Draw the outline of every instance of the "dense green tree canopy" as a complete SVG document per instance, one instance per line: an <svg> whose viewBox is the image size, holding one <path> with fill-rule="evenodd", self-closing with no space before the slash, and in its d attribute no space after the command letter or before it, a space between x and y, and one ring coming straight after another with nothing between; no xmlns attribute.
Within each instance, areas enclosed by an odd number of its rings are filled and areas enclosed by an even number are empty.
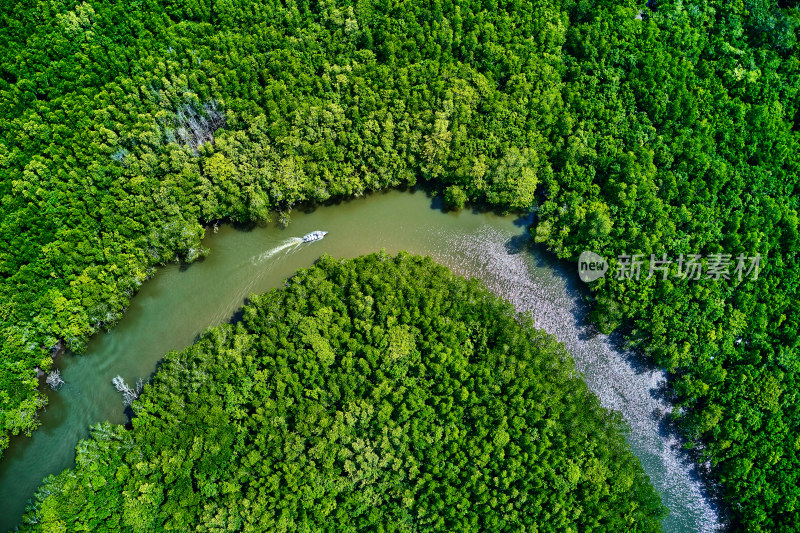
<svg viewBox="0 0 800 533"><path fill-rule="evenodd" d="M26 516L24 530L239 531L656 531L664 508L625 440L619 415L605 410L576 374L564 347L474 281L465 280L427 258L380 253L344 262L325 257L315 267L299 271L284 287L256 297L245 307L241 323L210 328L192 348L168 354L154 380L134 404L133 429L107 424L95 426L91 439L79 443L76 467L48 480L37 496L36 509Z"/></svg>
<svg viewBox="0 0 800 533"><path fill-rule="evenodd" d="M134 0L11 0L0 4L0 421L0 450L10 435L33 430L44 398L37 390L36 368L50 368L49 350L60 340L78 352L92 333L114 324L156 264L201 256L202 222L260 220L276 210L284 215L297 203L361 194L384 187L425 183L443 192L450 207L483 201L505 210L539 207L535 237L562 257L574 260L587 248L611 258L621 254L759 254L766 259L758 280L598 281L591 287L595 318L605 332L624 324L633 343L671 372L678 419L690 442L720 481L736 525L752 531L800 529L800 359L798 184L800 171L800 57L797 2L780 0L656 0L650 8L631 0L415 0L398 3L364 0Z"/></svg>

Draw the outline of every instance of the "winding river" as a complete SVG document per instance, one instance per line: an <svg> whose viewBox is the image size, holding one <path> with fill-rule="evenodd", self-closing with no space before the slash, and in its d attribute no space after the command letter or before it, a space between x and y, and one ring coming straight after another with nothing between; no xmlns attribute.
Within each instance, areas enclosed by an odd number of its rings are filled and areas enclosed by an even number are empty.
<svg viewBox="0 0 800 533"><path fill-rule="evenodd" d="M0 465L0 530L15 528L29 499L44 477L74 465L74 445L88 434L88 426L101 421L126 422L120 396L110 383L117 373L129 383L150 376L165 353L188 346L204 328L230 320L248 295L277 287L298 268L308 267L324 252L337 257L353 257L385 248L390 254L402 250L431 257L462 275L481 278L490 289L514 303L519 310L530 311L539 327L557 336L574 356L577 368L606 407L620 411L631 426L629 442L671 512L662 525L669 532L712 531L719 527L719 514L676 436L665 429L671 406L660 394L666 378L662 371L643 367L633 355L615 347L607 336L595 334L587 327L580 280L574 272L532 243L525 230L531 220L474 212L444 213L425 194L394 191L294 214L288 229L271 226L244 231L223 225L217 232L208 231L204 244L213 252L205 259L191 266L170 265L159 269L135 297L121 322L111 332L93 337L85 356L63 356L56 362L66 383L59 392L48 392L49 404L41 415L42 427L30 438L15 438ZM298 245L293 239L318 228L331 232L322 242Z"/></svg>

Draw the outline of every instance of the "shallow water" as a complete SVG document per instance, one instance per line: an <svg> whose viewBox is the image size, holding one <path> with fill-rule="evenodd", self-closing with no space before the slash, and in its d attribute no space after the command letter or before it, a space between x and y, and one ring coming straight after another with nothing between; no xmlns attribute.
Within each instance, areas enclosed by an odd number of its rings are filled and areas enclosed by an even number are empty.
<svg viewBox="0 0 800 533"><path fill-rule="evenodd" d="M687 457L681 452L679 439L663 429L671 406L659 393L666 376L661 371L644 368L630 353L615 348L606 335L594 335L586 325L585 307L581 302L581 283L576 275L531 242L525 229L530 220L475 212L442 213L425 194L393 191L296 214L288 228L266 227L244 232L225 225L215 233L209 231L204 243L212 252L206 259L190 266L169 265L160 269L135 297L121 322L109 333L95 336L84 356L65 356L56 361L66 383L58 393L49 392L50 403L42 414L42 427L30 438L15 438L0 466L0 530L17 526L26 503L45 476L74 465L74 445L88 434L88 426L104 420L120 423L126 421L120 395L110 383L118 373L130 384L150 376L165 353L188 346L204 328L229 320L249 295L277 287L297 269L310 266L322 254L349 258L382 249L392 253L402 250L431 257L462 275L481 278L491 290L514 303L519 310L531 311L537 326L557 336L574 356L577 368L606 407L620 411L631 426L629 442L671 512L663 524L668 532L711 531L719 526L717 513ZM301 245L296 238L317 229L331 232L323 241Z"/></svg>

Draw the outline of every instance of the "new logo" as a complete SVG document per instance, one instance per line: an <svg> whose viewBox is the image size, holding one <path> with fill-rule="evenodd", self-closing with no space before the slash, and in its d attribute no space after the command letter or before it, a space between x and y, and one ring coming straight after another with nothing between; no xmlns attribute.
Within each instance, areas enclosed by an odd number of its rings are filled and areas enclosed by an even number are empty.
<svg viewBox="0 0 800 533"><path fill-rule="evenodd" d="M578 261L579 271L579 276L582 281L589 282L596 280L604 276L609 266L607 261L601 256L591 251L583 251L580 256Z"/></svg>

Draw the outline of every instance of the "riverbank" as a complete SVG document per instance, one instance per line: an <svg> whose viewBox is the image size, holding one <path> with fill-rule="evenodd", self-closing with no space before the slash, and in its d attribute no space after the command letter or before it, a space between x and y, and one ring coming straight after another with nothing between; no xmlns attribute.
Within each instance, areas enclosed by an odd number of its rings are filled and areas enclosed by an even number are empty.
<svg viewBox="0 0 800 533"><path fill-rule="evenodd" d="M680 439L665 438L661 426L671 406L665 399L653 397L663 380L663 373L637 367L631 360L631 354L618 350L606 336L591 334L579 280L570 267L533 244L527 231L531 218L502 216L471 211L445 212L424 193L390 191L306 212L298 211L286 230L271 224L246 231L227 226L208 232L202 244L213 251L201 261L187 266L170 264L158 270L137 294L119 324L109 332L98 334L90 341L86 355L61 357L57 363L67 384L57 393L48 393L50 404L42 415L43 427L29 439L15 439L0 467L0 528L13 527L42 478L72 465L75 443L88 435L88 426L104 420L124 424L126 419L120 397L110 382L119 373L129 384L152 373L165 353L189 346L206 327L229 321L251 293L262 292L282 284L284 279L299 268L310 266L323 252L336 257L354 257L385 248L390 254L402 250L431 257L460 274L482 279L492 291L512 301L520 310L532 312L537 326L557 336L567 346L591 390L600 397L603 405L619 411L631 426L630 444L671 512L664 522L665 530L681 532L713 530L720 521L692 463L680 448ZM324 240L269 254L288 240L317 229L330 231ZM652 418L656 409L662 417Z"/></svg>

